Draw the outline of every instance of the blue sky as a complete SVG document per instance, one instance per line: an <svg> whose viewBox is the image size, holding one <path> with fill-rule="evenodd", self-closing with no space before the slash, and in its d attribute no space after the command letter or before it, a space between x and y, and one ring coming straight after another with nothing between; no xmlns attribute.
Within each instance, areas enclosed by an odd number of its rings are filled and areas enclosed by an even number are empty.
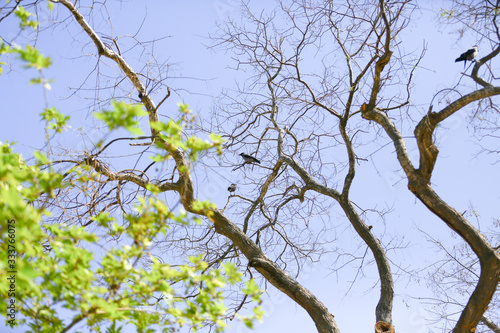
<svg viewBox="0 0 500 333"><path fill-rule="evenodd" d="M231 61L231 54L206 49L211 43L206 34L216 31L215 23L227 17L239 18L237 1L217 0L213 1L157 1L108 3L113 25L99 24L99 29L113 36L132 35L141 27L137 37L140 41L169 36L158 42L155 51L159 61L167 61L173 65L169 71L174 78L168 83L179 88L162 108L167 113L180 101L185 102L202 117L208 115L214 99L220 96L220 90L234 88L235 81L243 79L247 73L238 73L227 68ZM69 97L85 80L96 64L95 58L80 57L82 46L88 39L73 26L69 27L70 37L63 25L40 33L37 46L43 53L52 57L55 64L44 73L47 78L55 78L46 100L40 86L28 86L28 80L37 74L32 70L24 70L15 64L0 79L0 89L3 95L2 110L3 120L0 124L1 140L16 141L18 150L28 157L32 148L40 148L44 135L39 115L45 105L55 105L59 110L72 116L71 129L65 134L63 143L79 150L89 148L89 141L83 144L79 126L96 125L88 111L89 99ZM408 191L395 157L392 145L388 145L372 156L370 162L360 165L352 196L361 207L385 206L395 208L380 225L381 230L378 235L382 241L389 241L394 235L403 235L411 245L397 254L400 261L424 266L435 257L435 250L418 229L422 229L446 240L450 234L445 225L427 211ZM473 203L485 225L498 213L499 186L498 169L491 156L477 155L478 144L467 127L468 117L464 114L457 114L447 121L438 133L440 153L433 180L436 191L459 211L467 210ZM439 4L433 3L426 9L414 14L418 19L402 37L405 49L420 52L425 41L428 51L416 73L414 98L422 108L415 110L415 120L425 112L433 95L441 89L455 85L461 77L462 63L456 64L453 59L477 42L474 35L466 36L457 42L457 36L435 23ZM378 285L369 290L377 282L373 277L357 283L349 295L345 294L354 273L336 276L329 270L327 257L324 261L308 268L297 280L317 295L329 308L342 332L358 332L371 330L374 322L374 310L378 296ZM266 313L264 322L257 325L257 332L310 332L315 330L313 322L303 310L270 285L263 306ZM424 281L409 281L403 278L396 281L396 294L393 318L398 333L427 331L425 319L430 318L425 305L408 297L412 295L430 295ZM225 169L219 171L212 184L199 183L199 197L207 196L221 206L225 204L227 184L241 176ZM11 20L0 24L6 40L12 38L15 28ZM232 323L228 332L247 332L240 324ZM141 62L137 53L131 52L130 63L140 66ZM463 77L463 92L471 91L471 85ZM83 49L92 52L92 47L83 45Z"/></svg>

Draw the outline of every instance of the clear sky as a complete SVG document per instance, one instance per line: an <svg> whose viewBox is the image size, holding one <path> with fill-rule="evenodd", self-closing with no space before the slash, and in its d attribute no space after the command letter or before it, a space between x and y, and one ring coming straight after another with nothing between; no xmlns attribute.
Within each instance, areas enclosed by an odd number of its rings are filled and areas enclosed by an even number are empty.
<svg viewBox="0 0 500 333"><path fill-rule="evenodd" d="M244 78L247 73L237 73L226 68L231 62L231 54L206 49L211 43L207 33L216 31L216 22L221 22L227 17L239 18L237 1L229 0L199 1L156 1L107 2L112 23L112 31L103 23L98 24L99 30L113 36L137 34L139 40L169 37L158 42L155 51L159 61L167 61L172 64L170 85L178 88L162 109L171 110L179 100L188 103L201 117L208 116L214 99L219 96L221 90L233 88L236 80ZM94 58L81 57L82 44L89 39L68 22L71 37L63 25L40 33L37 46L43 53L52 57L54 64L45 74L47 78L54 78L51 91L45 98L40 86L28 86L28 80L37 74L32 70L24 70L15 64L0 77L3 120L0 124L0 140L17 141L17 150L28 156L32 148L40 148L44 135L39 114L47 103L72 116L71 128L61 143L71 145L74 150L88 149L88 142L83 144L78 127L94 123L87 107L90 103L85 99L72 97L75 88L83 84L96 63ZM394 211L387 215L385 222L379 222L380 231L374 230L384 243L397 235L410 245L406 249L388 254L397 256L398 262L424 267L435 258L435 250L419 229L443 239L449 239L450 234L444 224L427 211L408 191L395 157L392 144L371 155L369 163L360 165L351 197L362 207L392 207ZM499 187L498 166L491 163L495 161L492 156L476 155L479 149L477 141L467 127L468 117L464 114L456 114L438 131L440 155L433 178L433 184L440 195L459 211L469 210L472 203L486 225L498 213ZM454 63L455 57L476 43L476 35L466 35L457 42L457 36L436 23L439 4L422 2L427 8L413 14L419 18L403 35L401 47L420 53L423 43L427 45L427 52L416 73L414 97L421 109L416 108L414 119L418 119L427 109L434 94L440 90L455 85L461 77L464 65ZM336 275L330 271L328 258L323 258L321 262L309 267L297 280L311 290L332 312L342 332L367 332L372 329L379 286L375 284L373 266L367 270L367 278L356 283L346 296L354 272ZM396 297L394 307L393 320L398 333L410 333L427 332L428 305L410 297L431 296L424 280L396 279ZM257 325L256 332L315 332L314 324L305 311L270 285L263 304L266 313L264 322ZM240 175L221 169L212 184L200 184L199 195L209 197L221 206L226 202L226 186ZM12 20L0 23L3 38L10 41L16 30ZM233 322L228 332L247 332L243 325ZM141 60L137 57L128 59L134 65L140 66L146 55ZM463 93L470 91L471 84L464 84ZM92 46L86 45L83 49L93 53ZM262 5L264 1L256 1L254 5Z"/></svg>

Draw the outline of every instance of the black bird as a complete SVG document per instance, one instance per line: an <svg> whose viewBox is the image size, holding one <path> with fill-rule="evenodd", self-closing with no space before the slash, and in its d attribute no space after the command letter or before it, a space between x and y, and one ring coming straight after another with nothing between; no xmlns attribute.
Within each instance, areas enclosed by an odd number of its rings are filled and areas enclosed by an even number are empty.
<svg viewBox="0 0 500 333"><path fill-rule="evenodd" d="M245 163L256 163L260 164L260 161L254 157L246 154L245 153L241 153L240 156L244 159Z"/></svg>
<svg viewBox="0 0 500 333"><path fill-rule="evenodd" d="M233 184L230 185L227 190L231 193L234 193L236 190L237 185L233 183Z"/></svg>
<svg viewBox="0 0 500 333"><path fill-rule="evenodd" d="M478 48L477 46L473 46L473 47L469 49L465 52L461 54L459 58L456 59L455 62L464 61L464 68L465 70L466 62L467 60L471 61L472 60L477 56L478 52Z"/></svg>

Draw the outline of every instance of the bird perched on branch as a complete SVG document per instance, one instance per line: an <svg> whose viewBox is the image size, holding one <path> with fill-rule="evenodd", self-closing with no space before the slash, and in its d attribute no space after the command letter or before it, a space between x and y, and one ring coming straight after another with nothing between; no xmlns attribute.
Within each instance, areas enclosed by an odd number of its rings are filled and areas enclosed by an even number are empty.
<svg viewBox="0 0 500 333"><path fill-rule="evenodd" d="M231 194L235 192L236 190L237 185L233 183L233 184L230 185L227 190L231 193Z"/></svg>
<svg viewBox="0 0 500 333"><path fill-rule="evenodd" d="M254 157L246 154L245 153L241 153L240 156L244 159L245 163L256 163L260 164L260 161Z"/></svg>
<svg viewBox="0 0 500 333"><path fill-rule="evenodd" d="M465 52L460 55L460 57L455 60L455 62L464 61L464 70L466 65L467 60L471 61L472 60L477 56L478 52L478 48L477 46L473 46L473 47L469 49Z"/></svg>

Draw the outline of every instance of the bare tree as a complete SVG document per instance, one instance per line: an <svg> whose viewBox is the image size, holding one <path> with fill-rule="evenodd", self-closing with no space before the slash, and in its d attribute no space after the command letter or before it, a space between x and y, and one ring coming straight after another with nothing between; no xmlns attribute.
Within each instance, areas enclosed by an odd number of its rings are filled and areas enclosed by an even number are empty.
<svg viewBox="0 0 500 333"><path fill-rule="evenodd" d="M173 191L178 194L182 205L186 211L199 215L204 216L213 223L215 232L228 238L247 258L249 266L253 267L271 283L290 297L308 311L320 332L338 332L333 316L319 300L265 255L261 248L234 223L225 216L220 210L208 208L197 208L194 193L194 186L186 154L179 148L172 145L158 136L159 132L154 128L153 124L158 121L157 106L148 93L140 77L120 54L119 50L114 50L98 36L75 5L67 0L52 1L66 7L73 16L75 20L92 41L96 48L99 57L105 57L116 63L137 92L149 115L149 121L151 125L151 141L171 156L175 164L176 180L164 181L150 181L145 175L145 171L125 170L121 172L114 172L104 163L99 158L100 153L110 145L105 145L100 151L75 162L86 164L107 179L105 182L117 182L117 199L109 205L120 205L121 201L119 188L122 184L130 182L144 189L151 185L157 186L161 192ZM108 195L99 193L99 201L104 200ZM104 209L111 209L107 205Z"/></svg>
<svg viewBox="0 0 500 333"><path fill-rule="evenodd" d="M409 190L431 211L438 216L455 232L462 237L478 257L481 268L477 284L452 332L459 332L474 331L491 301L500 279L500 254L470 222L461 214L441 199L431 186L431 177L439 152L433 140L433 133L438 124L473 102L491 97L500 94L500 89L485 81L478 73L482 65L500 53L498 46L485 56L478 60L474 66L471 77L481 88L473 91L457 99L441 110L433 113L432 106L428 112L417 125L414 132L420 154L420 159L418 168L413 165L409 158L403 137L385 111L377 106L380 86L384 78L383 74L386 64L390 61L392 54L390 42L391 31L385 10L381 9L382 14L387 25L386 33L386 40L381 57L377 61L375 67L374 80L369 101L361 106L362 116L366 119L375 121L382 127L393 142L396 149L397 157L407 177ZM496 26L496 14L491 19ZM496 30L496 39L500 36Z"/></svg>
<svg viewBox="0 0 500 333"><path fill-rule="evenodd" d="M237 67L250 66L256 74L247 86L242 87L237 97L230 97L228 105L217 111L220 125L229 122L236 124L226 135L229 141L226 148L233 151L248 150L264 157L267 162L257 180L253 169L248 181L260 187L254 199L247 199L251 204L241 217L245 220L243 231L255 235L260 239L273 237L274 229L295 258L306 255L293 234L285 231L299 223L298 216L304 216L306 223L300 228L306 228L311 209L332 212L331 204L321 198L330 198L338 203L344 215L370 250L377 265L381 287L381 295L376 310L376 320L391 324L394 288L391 270L384 246L372 232L373 226L368 225L361 216L367 211L357 208L349 196L359 160L354 148L363 144L355 138L365 124L349 120L360 111L354 107L358 98L358 85L366 84L366 76L377 57L374 47L369 44L380 42L382 35L376 35L385 26L377 6L345 4L319 4L295 2L290 5L282 3L280 10L284 15L256 16L246 7L251 28L231 22L222 27L224 33L217 37L218 45L235 51L239 54ZM336 64L331 60L333 52L340 52L347 61L347 76L335 75ZM312 54L319 71L311 71L306 57ZM371 55L362 62L352 62L356 55L365 52ZM228 126L216 126L214 131L223 133ZM250 221L268 220L252 227ZM290 226L287 216L294 216ZM314 244L314 239L308 239L305 243ZM325 43L330 48L326 51L322 49ZM354 28L344 28L351 23Z"/></svg>
<svg viewBox="0 0 500 333"><path fill-rule="evenodd" d="M388 136L396 151L396 157L408 182L408 188L425 206L464 240L477 257L480 268L474 288L452 332L472 332L481 320L490 328L495 326L484 316L498 285L500 274L500 254L474 226L435 192L431 180L438 153L433 136L437 125L473 102L484 100L494 104L491 98L500 93L500 88L490 84L493 75L485 78L479 71L500 52L496 14L483 15L484 22L491 22L495 28L487 32L494 49L476 62L470 77L480 88L462 96L437 112L430 109L418 122L408 115L417 102L412 100L412 79L425 50L416 55L399 48L400 34L407 26L417 5L409 1L281 1L274 11L254 14L252 6L243 4L244 22L229 21L222 25L220 34L214 37L215 47L233 51L237 69L245 68L253 74L235 93L230 92L215 109L215 115L203 123L202 130L223 134L227 153L220 163L209 163L210 156L203 156L205 165L213 169L240 173L239 186L246 184L252 191L232 194L223 210L201 204L198 199L189 152L174 145L163 137L157 124L160 117L159 108L175 89L168 86L161 70L165 64L153 57L141 70L134 69L120 46L120 39L97 33L87 17L95 8L91 1L87 9L83 3L66 0L50 0L72 15L63 20L69 27L83 33L89 44L84 49L95 56L98 70L104 63L112 68L111 72L99 72L95 107L106 103L111 99L140 100L148 114L148 135L134 138L122 137L102 141L87 151L74 154L68 152L56 163L71 167L85 165L97 173L99 177L90 177L86 188L71 188L41 203L55 212L53 222L67 221L90 228L95 226L93 218L104 211L117 215L123 212L131 212L139 194L148 196L153 185L158 188L172 211L179 207L203 219L205 223L196 228L178 227L163 239L156 239L153 246L159 257L179 253L204 252L206 260L215 267L225 260L233 260L253 274L255 270L268 282L288 296L310 314L319 332L340 332L331 312L318 297L301 285L292 274L298 275L306 262L319 260L336 240L327 231L348 222L360 241L348 249L338 250L335 271L348 264L356 264L361 272L373 260L377 270L380 295L375 311L375 331L393 332L394 277L405 270L387 256L391 245L379 240L384 233L368 220L371 215L383 216L386 212L375 207L365 208L355 204L360 195L354 188L358 165L366 161L373 142L384 142ZM116 144L133 141L129 148L141 157L148 152L158 154L164 162L156 176L152 171L157 165L150 163L141 168L136 165L114 166L106 155ZM406 121L411 124L420 155L418 167L410 160L403 131ZM101 101L99 84L109 78L112 94ZM231 152L248 154L258 159L260 163L247 159L235 165ZM482 13L498 12L499 6L487 3ZM247 300L236 297L233 310L238 312ZM395 239L396 247L404 245L403 241Z"/></svg>
<svg viewBox="0 0 500 333"><path fill-rule="evenodd" d="M494 50L476 62L471 77L481 88L459 98L438 112L429 111L415 126L414 134L420 154L420 163L417 168L409 158L404 137L399 127L412 107L411 86L413 73L423 55L413 58L398 48L398 34L404 29L414 7L409 2L401 1L370 3L349 2L341 3L296 2L281 4L282 18L278 14L255 16L249 13L250 27L231 23L224 26L225 33L219 37L219 43L237 51L239 55L237 67L251 66L256 74L253 83L241 89L241 95L250 90L248 102L239 96L227 108L226 120L234 119L237 114L244 114L236 123L236 129L226 135L231 139L228 148L236 150L246 149L250 145L257 154L278 161L269 165L276 172L258 183L268 185L271 180L278 184L278 175L283 177L281 188L288 191L287 180L300 177L302 184L297 190L300 200L309 189L337 200L359 235L371 249L376 259L382 258L383 249L379 252L372 242L368 226L358 219L349 197L349 190L355 175L355 167L361 148L360 132L370 130L356 115L376 123L384 130L394 144L397 158L407 178L410 191L467 243L478 257L481 269L475 289L454 328L453 332L466 332L474 330L491 300L498 284L500 271L498 251L459 213L440 198L431 185L431 178L438 152L432 136L437 125L472 102L490 99L500 91L477 74L481 66L498 54L498 31L489 29L493 34L489 39L496 41ZM382 265L387 259L376 261L381 278L382 296L377 311L377 319L390 323L390 317L381 316L384 296L391 295L385 274L391 272ZM337 144L345 147L348 159L339 163ZM480 16L484 20L496 27L496 14ZM482 8L483 13L496 13L496 4ZM341 53L346 62L342 65L333 55ZM342 188L339 192L325 185L331 182ZM338 181L339 171L345 172L343 184ZM288 166L280 175L277 168L281 166L280 162ZM331 162L337 169L332 172L326 168ZM271 130L278 132L278 138L272 139ZM334 181L324 175L336 175ZM311 70L312 61L317 67ZM335 122L339 132L334 132ZM338 170L342 164L346 170Z"/></svg>

